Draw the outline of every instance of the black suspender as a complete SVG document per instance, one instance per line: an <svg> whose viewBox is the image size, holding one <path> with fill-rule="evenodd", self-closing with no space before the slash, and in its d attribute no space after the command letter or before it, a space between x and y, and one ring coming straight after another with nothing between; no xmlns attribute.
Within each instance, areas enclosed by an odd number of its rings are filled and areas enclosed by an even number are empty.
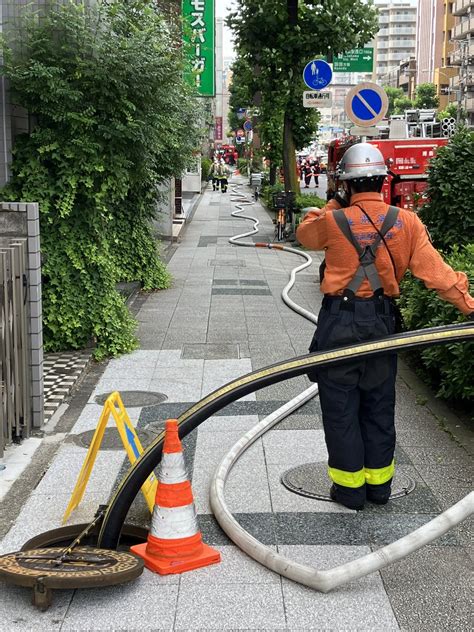
<svg viewBox="0 0 474 632"><path fill-rule="evenodd" d="M344 295L351 297L354 296L364 280L367 279L375 295L383 294L383 287L375 265L376 256L376 252L382 240L390 229L394 226L398 217L399 211L398 207L390 206L383 222L380 230L372 243L362 247L353 233L345 213L342 209L335 210L333 213L334 218L339 228L347 239L354 247L359 257L360 264L353 278L344 291Z"/></svg>

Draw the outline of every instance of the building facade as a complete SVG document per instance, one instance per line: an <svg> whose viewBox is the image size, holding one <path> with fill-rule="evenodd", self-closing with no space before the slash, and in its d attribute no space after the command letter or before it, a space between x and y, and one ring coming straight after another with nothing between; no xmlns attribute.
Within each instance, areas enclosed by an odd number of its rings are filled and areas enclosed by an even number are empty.
<svg viewBox="0 0 474 632"><path fill-rule="evenodd" d="M457 74L457 70L449 61L450 54L454 48L453 37L455 22L455 17L453 13L453 2L449 0L419 0L417 23L417 46L416 50L417 68L417 84L429 82L435 84L440 104L440 109L444 109L449 101L455 100L450 86L450 81Z"/></svg>
<svg viewBox="0 0 474 632"><path fill-rule="evenodd" d="M450 80L450 88L457 98L458 105L466 112L466 122L470 127L474 127L474 0L457 0L453 3L452 12L456 18L456 22L452 31L452 47L449 56L450 65L456 66L458 70L455 76Z"/></svg>
<svg viewBox="0 0 474 632"><path fill-rule="evenodd" d="M384 84L388 82L393 83L394 72L398 69L400 62L415 55L416 45L417 0L391 0L390 2L376 1L376 6L379 11L379 29L374 42L374 80L379 83Z"/></svg>

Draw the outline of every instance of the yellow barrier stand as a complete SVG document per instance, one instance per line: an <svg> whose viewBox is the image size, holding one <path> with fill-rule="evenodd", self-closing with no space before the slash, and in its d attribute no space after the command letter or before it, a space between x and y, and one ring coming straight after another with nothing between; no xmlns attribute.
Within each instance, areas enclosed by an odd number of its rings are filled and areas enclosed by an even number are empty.
<svg viewBox="0 0 474 632"><path fill-rule="evenodd" d="M82 499L99 450L110 415L113 417L123 444L131 464L133 465L143 452L143 448L118 392L113 392L106 400L96 429L70 499L63 518L63 525L67 520L72 512L80 503ZM147 479L141 489L151 513L153 510L157 485L157 480L153 472Z"/></svg>

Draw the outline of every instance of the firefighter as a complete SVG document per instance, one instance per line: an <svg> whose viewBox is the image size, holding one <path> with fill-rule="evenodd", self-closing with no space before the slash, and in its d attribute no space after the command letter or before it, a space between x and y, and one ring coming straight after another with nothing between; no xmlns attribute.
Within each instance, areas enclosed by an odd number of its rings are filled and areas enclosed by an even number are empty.
<svg viewBox="0 0 474 632"><path fill-rule="evenodd" d="M209 173L209 179L212 180L213 191L215 191L219 189L219 180L218 175L219 163L217 159L214 159L214 160Z"/></svg>
<svg viewBox="0 0 474 632"><path fill-rule="evenodd" d="M445 300L453 304L472 319L474 315L474 299L470 296L467 276L446 264L431 243L427 231L415 213L384 204L381 192L387 171L381 151L367 143L359 143L348 149L339 163L339 177L344 189L322 209L311 209L297 230L297 238L302 245L310 249L325 250L326 268L320 285L324 296L310 353L391 335L397 331L397 314L393 298L399 295L399 284L407 269ZM310 380L318 382L326 443L328 451L328 472L332 483L330 494L333 500L352 509L362 509L366 500L383 505L389 500L394 469L395 432L394 421L397 354L388 354L370 359L355 360L332 368L320 369L310 374Z"/></svg>
<svg viewBox="0 0 474 632"><path fill-rule="evenodd" d="M217 170L218 177L220 184L222 193L227 193L228 182L230 175L230 170L227 164L226 164L222 158Z"/></svg>

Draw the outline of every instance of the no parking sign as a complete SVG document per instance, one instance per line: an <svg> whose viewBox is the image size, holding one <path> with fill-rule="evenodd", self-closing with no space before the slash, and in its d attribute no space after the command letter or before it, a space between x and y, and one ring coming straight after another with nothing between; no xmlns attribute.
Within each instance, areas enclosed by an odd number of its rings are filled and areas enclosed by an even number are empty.
<svg viewBox="0 0 474 632"><path fill-rule="evenodd" d="M385 115L388 109L388 98L384 89L374 83L368 82L364 82L351 89L347 95L345 102L345 110L349 119L357 125L364 127L369 127L379 122Z"/></svg>

